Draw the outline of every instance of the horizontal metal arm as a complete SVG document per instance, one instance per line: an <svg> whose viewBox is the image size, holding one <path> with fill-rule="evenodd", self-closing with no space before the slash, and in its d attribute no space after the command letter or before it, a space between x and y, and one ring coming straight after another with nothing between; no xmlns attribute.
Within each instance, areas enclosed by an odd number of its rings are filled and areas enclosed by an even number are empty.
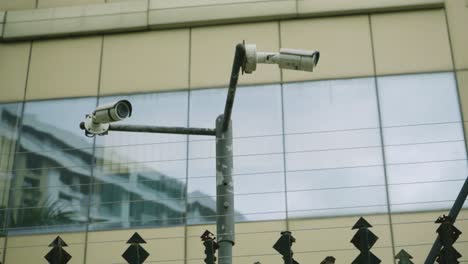
<svg viewBox="0 0 468 264"><path fill-rule="evenodd" d="M153 133L174 134L197 135L216 136L216 130L207 128L196 128L174 127L161 127L157 126L135 125L110 124L109 131L121 131L132 132Z"/></svg>

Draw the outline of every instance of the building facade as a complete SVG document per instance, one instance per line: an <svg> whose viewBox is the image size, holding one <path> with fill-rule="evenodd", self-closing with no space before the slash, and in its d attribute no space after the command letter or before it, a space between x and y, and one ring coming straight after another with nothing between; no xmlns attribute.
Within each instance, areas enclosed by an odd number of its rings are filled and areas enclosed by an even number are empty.
<svg viewBox="0 0 468 264"><path fill-rule="evenodd" d="M283 230L290 230L297 241L293 246L294 258L300 263L319 263L327 256L334 256L338 263L350 263L359 253L350 242L356 231L350 229L362 215L368 220L379 239L371 251L385 263L391 263L402 248L411 254L415 263L422 263L436 237L436 217L448 213L468 174L466 130L468 114L468 2L464 0L347 1L337 0L203 0L181 1L156 0L0 0L0 260L6 264L43 263L51 242L58 234L67 242L72 264L125 263L121 256L131 235L136 231L147 241L145 248L150 254L147 263L199 264L204 258L204 249L199 237L205 230L216 231L216 192L215 143L212 137L112 132L103 137L87 138L78 125L99 104L125 98L133 103L133 116L122 123L214 128L216 118L224 108L235 45L243 41L256 44L260 51L277 51L280 47L319 50L322 58L313 73L280 70L274 65L259 65L254 73L241 75L233 112L236 239L233 263L283 263L281 257L272 247ZM468 237L463 233L454 246L463 256L460 261L468 261ZM468 211L462 209L455 226L468 234Z"/></svg>

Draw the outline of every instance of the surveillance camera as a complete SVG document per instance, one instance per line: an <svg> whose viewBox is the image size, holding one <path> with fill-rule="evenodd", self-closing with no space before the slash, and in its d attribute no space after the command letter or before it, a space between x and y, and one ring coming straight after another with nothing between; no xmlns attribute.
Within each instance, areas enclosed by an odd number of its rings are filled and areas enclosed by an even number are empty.
<svg viewBox="0 0 468 264"><path fill-rule="evenodd" d="M313 71L319 60L320 54L318 51L312 51L292 49L280 49L280 53L264 52L257 52L255 44L245 44L246 54L246 60L244 66L244 72L251 73L256 70L257 63L278 64L279 68L283 69L287 69L303 71Z"/></svg>
<svg viewBox="0 0 468 264"><path fill-rule="evenodd" d="M121 100L116 102L103 105L97 107L93 113L86 115L85 121L80 124L80 127L85 130L86 136L102 135L106 135L109 128L109 123L116 122L122 120L131 116L132 112L132 107L130 102L126 100Z"/></svg>
<svg viewBox="0 0 468 264"><path fill-rule="evenodd" d="M317 64L319 60L320 55L321 54L317 51L298 50L294 49L280 49L279 62L279 67L284 69L288 69L312 72L314 68Z"/></svg>
<svg viewBox="0 0 468 264"><path fill-rule="evenodd" d="M130 117L132 112L132 107L130 102L126 100L121 100L119 101L99 106L96 109L93 113L94 116L93 121L96 123L109 123L119 121L126 118Z"/></svg>

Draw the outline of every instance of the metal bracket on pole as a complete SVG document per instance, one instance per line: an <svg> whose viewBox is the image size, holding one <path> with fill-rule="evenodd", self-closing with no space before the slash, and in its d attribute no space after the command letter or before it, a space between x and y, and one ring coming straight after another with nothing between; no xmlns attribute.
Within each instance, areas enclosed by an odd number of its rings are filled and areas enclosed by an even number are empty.
<svg viewBox="0 0 468 264"><path fill-rule="evenodd" d="M227 130L231 119L232 109L234 102L235 94L239 76L241 69L244 65L246 60L246 52L244 44L237 44L232 69L227 97L225 106L224 115L223 131Z"/></svg>

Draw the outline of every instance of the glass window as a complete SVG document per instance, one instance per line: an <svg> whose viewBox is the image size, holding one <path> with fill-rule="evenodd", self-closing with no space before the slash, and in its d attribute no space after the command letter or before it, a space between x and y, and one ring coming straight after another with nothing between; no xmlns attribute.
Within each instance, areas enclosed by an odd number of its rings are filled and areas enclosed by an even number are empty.
<svg viewBox="0 0 468 264"><path fill-rule="evenodd" d="M17 144L17 130L22 108L22 103L7 103L3 104L0 104L0 203L0 236L4 235L5 222L8 204L8 197L12 175L13 162Z"/></svg>
<svg viewBox="0 0 468 264"><path fill-rule="evenodd" d="M95 154L97 162L90 214L93 229L98 229L145 226L160 226L179 225L184 223L185 211L186 174L187 150L187 136L183 135L144 133L110 131L107 136L97 137ZM188 92L171 92L169 93L140 94L136 95L104 97L99 100L102 104L123 99L129 100L132 104L133 109L131 117L118 123L145 125L187 127Z"/></svg>
<svg viewBox="0 0 468 264"><path fill-rule="evenodd" d="M14 175L11 185L9 227L9 232L32 232L74 230L83 230L88 220L88 208L89 188L92 166L92 155L93 139L85 137L83 131L79 129L79 124L84 118L85 113L96 106L96 98L76 98L74 99L38 101L26 102L20 134L18 152L15 156L14 167Z"/></svg>
<svg viewBox="0 0 468 264"><path fill-rule="evenodd" d="M233 173L236 217L236 221L247 221L285 218L285 206L282 135L281 91L279 85L262 86L238 88L232 114L234 153L234 168ZM197 136L191 137L189 151L189 181L188 188L189 210L189 223L196 224L215 220L216 211L215 146L215 138ZM191 92L190 117L190 126L214 128L216 117L223 113L227 89L208 89Z"/></svg>
<svg viewBox="0 0 468 264"><path fill-rule="evenodd" d="M290 217L307 217L385 212L387 207L378 114L374 79L370 78L296 83L284 85L284 102L288 204L288 213Z"/></svg>
<svg viewBox="0 0 468 264"><path fill-rule="evenodd" d="M464 140L455 81L453 73L437 73L400 76L378 77L379 98L381 103L382 122L391 202L393 212L443 209L451 207L468 173Z"/></svg>

